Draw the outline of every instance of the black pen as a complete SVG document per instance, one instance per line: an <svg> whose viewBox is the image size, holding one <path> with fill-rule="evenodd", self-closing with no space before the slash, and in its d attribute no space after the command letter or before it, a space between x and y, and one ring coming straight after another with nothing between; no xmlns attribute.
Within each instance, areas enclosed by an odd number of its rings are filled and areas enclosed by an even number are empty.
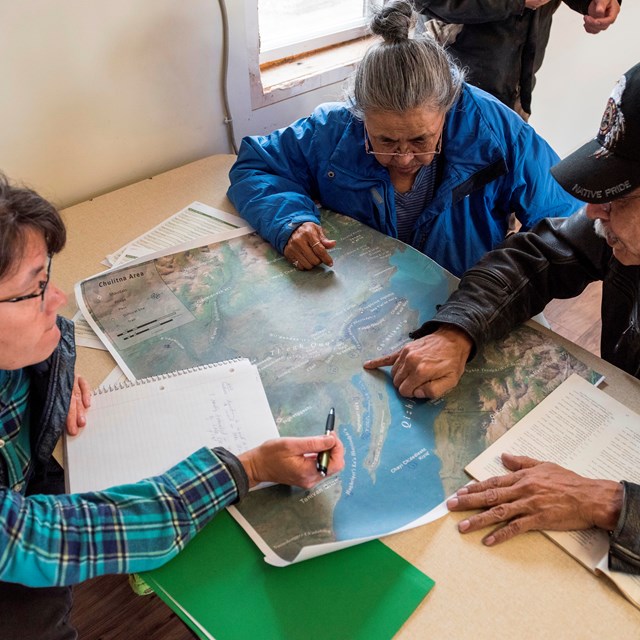
<svg viewBox="0 0 640 640"><path fill-rule="evenodd" d="M317 457L317 469L323 477L326 476L330 457L330 450L325 450L327 451L320 452ZM332 406L327 417L325 429L325 435L329 435L334 431L335 415L334 409Z"/></svg>

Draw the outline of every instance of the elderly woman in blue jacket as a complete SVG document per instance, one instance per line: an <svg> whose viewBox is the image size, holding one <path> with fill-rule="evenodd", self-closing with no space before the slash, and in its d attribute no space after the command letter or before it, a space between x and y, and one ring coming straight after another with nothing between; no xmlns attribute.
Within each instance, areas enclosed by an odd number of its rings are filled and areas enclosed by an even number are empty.
<svg viewBox="0 0 640 640"><path fill-rule="evenodd" d="M340 212L413 246L456 275L460 275L488 251L499 245L507 233L512 212L526 231L542 218L568 216L580 207L580 203L561 189L548 172L559 159L550 146L514 113L488 94L467 84L447 53L429 37L408 37L416 15L406 0L393 0L372 17L371 30L383 39L369 48L355 73L346 103L322 104L309 116L269 135L246 137L230 174L229 198L243 217L298 269L307 270L321 263L333 265L329 251L336 243L325 236L315 204Z"/></svg>

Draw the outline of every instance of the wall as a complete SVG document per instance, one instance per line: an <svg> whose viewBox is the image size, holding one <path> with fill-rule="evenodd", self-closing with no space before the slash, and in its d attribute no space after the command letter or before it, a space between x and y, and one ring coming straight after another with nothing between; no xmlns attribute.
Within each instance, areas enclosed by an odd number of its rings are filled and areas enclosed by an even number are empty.
<svg viewBox="0 0 640 640"><path fill-rule="evenodd" d="M24 180L63 207L210 154L229 152L220 91L221 28L218 3L213 0L22 0L15 2L3 1L0 6L0 75L2 82L0 105L0 168L13 178ZM617 24L605 33L594 37L583 33L580 16L563 7L557 16L548 53L534 96L534 125L564 154L595 133L606 98L617 77L640 58L640 49L633 25L640 25L640 4L627 0ZM246 68L247 45L244 27L244 13L254 0L227 0L231 29L231 93L237 140L242 134L272 130L310 112L317 103L341 95L338 84L251 112Z"/></svg>
<svg viewBox="0 0 640 640"><path fill-rule="evenodd" d="M531 123L541 135L546 138L560 155L564 156L595 136L609 95L619 77L632 66L640 61L640 43L636 30L640 22L640 4L635 0L625 0L617 21L607 30L596 35L587 34L583 28L582 16L571 10L564 3L555 15L551 36L544 63L538 75L538 80L533 96Z"/></svg>
<svg viewBox="0 0 640 640"><path fill-rule="evenodd" d="M15 2L3 0L0 10L0 75L3 84L0 105L0 168L11 177L26 181L64 206L216 152L229 152L218 89L221 45L218 3L210 0L109 0L22 0Z"/></svg>
<svg viewBox="0 0 640 640"><path fill-rule="evenodd" d="M0 169L12 178L26 182L64 207L213 153L230 153L220 94L222 42L219 5L215 0L55 0L3 0L0 6L0 75L3 84L0 105ZM243 0L226 0L232 23L232 57L243 64L234 68L231 75L240 135L256 120L248 109L248 86L242 10ZM279 116L271 116L268 109L257 112L265 130L291 121L326 98L306 94L277 109Z"/></svg>
<svg viewBox="0 0 640 640"><path fill-rule="evenodd" d="M256 0L227 0L231 48L229 66L229 96L231 112L234 120L235 137L238 144L243 136L268 133L310 113L319 103L340 99L342 91L342 82L333 84L297 95L283 101L253 110L251 108L251 94L250 79L248 73L250 55L256 56L257 44L254 40L257 27L255 23L257 19Z"/></svg>

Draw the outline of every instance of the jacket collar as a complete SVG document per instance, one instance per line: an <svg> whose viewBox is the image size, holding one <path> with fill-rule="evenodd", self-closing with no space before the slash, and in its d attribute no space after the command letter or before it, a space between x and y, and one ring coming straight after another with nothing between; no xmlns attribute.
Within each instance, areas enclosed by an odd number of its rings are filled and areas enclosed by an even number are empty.
<svg viewBox="0 0 640 640"><path fill-rule="evenodd" d="M364 142L364 123L349 112L344 130L330 157L330 165L355 178L390 181L388 171L376 160L374 156L366 153Z"/></svg>
<svg viewBox="0 0 640 640"><path fill-rule="evenodd" d="M454 202L470 192L508 172L504 152L494 133L494 127L478 104L476 97L478 90L465 84L458 100L447 114L444 127L441 160L443 168L442 178L438 191L452 192ZM390 181L389 173L373 156L366 153L364 145L364 123L348 112L342 134L330 156L330 165L354 178Z"/></svg>
<svg viewBox="0 0 640 640"><path fill-rule="evenodd" d="M465 84L461 95L446 117L443 138L443 174L441 187L452 191L456 200L455 192L461 188L467 192L481 187L498 177L508 172L504 151L495 135L493 123L487 120L486 113L480 108L476 99L477 90Z"/></svg>

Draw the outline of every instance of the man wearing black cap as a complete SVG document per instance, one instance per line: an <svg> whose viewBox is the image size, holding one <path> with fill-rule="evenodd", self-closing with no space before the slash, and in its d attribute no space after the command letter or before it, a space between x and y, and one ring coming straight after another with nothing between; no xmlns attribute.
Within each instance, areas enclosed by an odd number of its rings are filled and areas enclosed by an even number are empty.
<svg viewBox="0 0 640 640"><path fill-rule="evenodd" d="M465 273L458 288L432 319L411 335L417 339L392 354L365 363L366 369L392 365L391 375L402 396L434 399L456 386L470 357L486 342L500 337L517 325L543 310L550 299L576 297L591 281L603 281L601 357L640 379L640 64L635 65L618 82L609 98L597 136L551 169L554 178L567 191L589 204L568 219L545 219L530 232L511 235L500 249L490 252L477 265ZM551 463L505 454L502 461L513 473L463 488L447 504L452 511L492 507L459 523L460 532L471 532L496 523L502 525L485 537L484 544L493 545L532 529L562 530L598 527L611 531L609 564L611 569L640 574L640 484L587 479Z"/></svg>

